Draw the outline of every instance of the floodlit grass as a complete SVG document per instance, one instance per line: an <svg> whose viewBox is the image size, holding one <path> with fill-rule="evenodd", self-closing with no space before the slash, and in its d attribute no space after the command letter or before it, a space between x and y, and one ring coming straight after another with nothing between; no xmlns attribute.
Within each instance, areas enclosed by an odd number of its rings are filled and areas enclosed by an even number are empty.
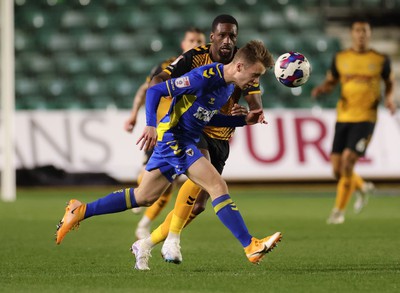
<svg viewBox="0 0 400 293"><path fill-rule="evenodd" d="M160 245L154 249L150 261L151 271L143 272L133 270L134 259L128 250L134 239L134 228L140 217L130 212L94 217L82 223L80 229L69 233L59 247L54 244L55 227L64 212L65 203L73 196L87 203L117 188L47 189L22 189L18 191L18 200L14 203L0 203L0 287L3 292L215 292L400 292L400 196L391 196L398 194L398 190L373 196L367 208L359 215L355 215L349 206L345 224L336 226L326 225L325 221L333 203L334 187L288 187L268 188L231 188L231 194L238 206L252 234L257 237L263 237L279 230L285 235L278 247L257 266L250 264L246 259L239 243L219 221L210 206L183 234L182 243L183 263L179 265L164 263L160 256ZM157 224L161 221L167 211L164 211Z"/></svg>

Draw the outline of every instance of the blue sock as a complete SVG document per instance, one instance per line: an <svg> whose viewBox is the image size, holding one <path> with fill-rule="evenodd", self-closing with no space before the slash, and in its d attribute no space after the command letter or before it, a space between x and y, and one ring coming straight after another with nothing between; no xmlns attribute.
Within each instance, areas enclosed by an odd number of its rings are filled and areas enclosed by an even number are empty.
<svg viewBox="0 0 400 293"><path fill-rule="evenodd" d="M215 212L221 221L232 233L241 243L243 247L247 247L251 242L252 235L250 235L242 217L237 207L228 194L226 194L212 201L212 203Z"/></svg>
<svg viewBox="0 0 400 293"><path fill-rule="evenodd" d="M138 207L134 194L134 188L128 188L115 191L108 195L93 202L87 204L84 219L88 218L92 216L119 212L124 211L131 208Z"/></svg>

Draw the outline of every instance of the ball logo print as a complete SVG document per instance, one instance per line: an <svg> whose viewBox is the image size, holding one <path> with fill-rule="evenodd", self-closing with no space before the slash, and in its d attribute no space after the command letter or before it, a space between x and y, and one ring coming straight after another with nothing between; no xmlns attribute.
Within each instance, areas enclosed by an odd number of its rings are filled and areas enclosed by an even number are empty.
<svg viewBox="0 0 400 293"><path fill-rule="evenodd" d="M278 57L274 67L274 72L275 76L279 82L286 86L291 87L297 87L302 85L308 81L311 72L311 68L310 64L307 59L303 54L296 52L288 52L290 53L285 53Z"/></svg>

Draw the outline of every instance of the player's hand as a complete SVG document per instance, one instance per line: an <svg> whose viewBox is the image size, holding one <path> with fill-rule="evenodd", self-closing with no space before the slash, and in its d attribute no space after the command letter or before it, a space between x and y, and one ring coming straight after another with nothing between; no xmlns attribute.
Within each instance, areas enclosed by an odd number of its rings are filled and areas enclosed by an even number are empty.
<svg viewBox="0 0 400 293"><path fill-rule="evenodd" d="M321 95L325 93L324 88L323 90L322 86L318 86L314 88L313 88L311 92L311 96L314 98L318 98Z"/></svg>
<svg viewBox="0 0 400 293"><path fill-rule="evenodd" d="M246 117L246 121L247 125L252 125L257 123L266 124L268 123L265 121L265 117L263 111L263 109L257 109L255 110L250 110L247 115Z"/></svg>
<svg viewBox="0 0 400 293"><path fill-rule="evenodd" d="M125 121L124 126L125 131L130 132L130 134L133 130L136 124L136 116L132 115Z"/></svg>
<svg viewBox="0 0 400 293"><path fill-rule="evenodd" d="M394 115L396 111L396 105L393 100L385 100L385 107L390 111L391 115Z"/></svg>
<svg viewBox="0 0 400 293"><path fill-rule="evenodd" d="M156 127L150 126L146 126L144 129L142 134L136 143L137 145L140 144L140 150L144 150L146 151L152 148L156 145L157 139L157 134Z"/></svg>
<svg viewBox="0 0 400 293"><path fill-rule="evenodd" d="M249 111L248 110L247 108L243 106L236 103L235 103L231 109L231 115L234 116L238 116L247 115Z"/></svg>

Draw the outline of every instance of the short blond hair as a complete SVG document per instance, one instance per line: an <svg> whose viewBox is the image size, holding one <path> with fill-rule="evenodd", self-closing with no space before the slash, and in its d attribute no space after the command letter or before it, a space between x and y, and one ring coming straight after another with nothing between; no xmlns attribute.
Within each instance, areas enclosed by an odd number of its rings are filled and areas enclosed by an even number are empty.
<svg viewBox="0 0 400 293"><path fill-rule="evenodd" d="M234 57L233 62L237 62L238 60L242 59L246 61L250 64L254 64L260 62L267 68L272 68L274 65L274 60L271 53L269 51L264 45L262 41L256 40L252 40L238 50Z"/></svg>

